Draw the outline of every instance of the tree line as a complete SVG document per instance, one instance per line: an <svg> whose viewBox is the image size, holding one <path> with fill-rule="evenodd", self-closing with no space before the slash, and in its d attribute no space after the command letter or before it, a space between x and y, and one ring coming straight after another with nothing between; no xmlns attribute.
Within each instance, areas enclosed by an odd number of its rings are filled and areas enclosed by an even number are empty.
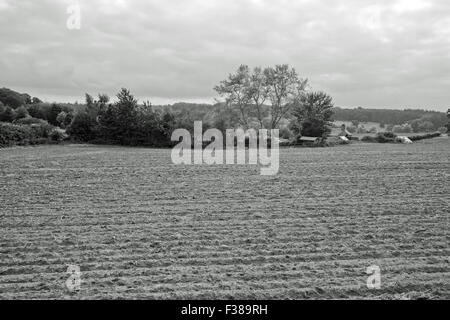
<svg viewBox="0 0 450 320"><path fill-rule="evenodd" d="M414 132L421 131L431 131L446 125L450 126L445 113L419 110L343 109L334 106L331 96L321 91L315 92L310 89L308 80L300 77L295 70L288 65L279 65L265 68L242 65L214 87L219 97L215 105L180 103L164 106L154 106L148 102L139 103L127 88L122 88L113 103L107 95L101 93L95 98L89 94L85 95L85 104L76 104L44 103L40 99L5 88L0 89L0 119L3 123L0 134L4 142L12 137L19 139L42 141L46 139L61 140L69 137L77 141L127 145L139 145L157 147L170 147L175 143L170 141L171 133L178 128L185 128L192 132L194 120L202 120L205 129L216 128L222 131L233 128L280 129L280 137L292 140L299 136L309 136L318 137L327 136L334 120L352 121L353 123L366 122L378 122L387 127L388 131L401 130Z"/></svg>
<svg viewBox="0 0 450 320"><path fill-rule="evenodd" d="M334 119L341 121L351 121L357 123L372 122L379 123L383 126L385 125L393 131L394 125L399 132L423 132L437 130L442 127L446 126L447 122L446 116L443 112L420 110L407 109L403 110L373 109L358 108L354 109L345 109L336 107L334 110Z"/></svg>

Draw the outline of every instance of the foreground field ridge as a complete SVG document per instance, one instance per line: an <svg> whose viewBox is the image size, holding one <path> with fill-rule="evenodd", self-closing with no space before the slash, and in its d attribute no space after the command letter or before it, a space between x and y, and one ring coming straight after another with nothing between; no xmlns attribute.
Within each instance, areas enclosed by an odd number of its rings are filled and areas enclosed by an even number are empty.
<svg viewBox="0 0 450 320"><path fill-rule="evenodd" d="M280 173L272 177L261 177L254 166L176 166L170 162L170 150L86 145L73 145L6 148L1 150L0 221L2 228L0 239L0 298L62 298L66 299L109 298L189 299L214 298L226 299L383 298L415 299L420 298L450 298L448 231L450 138L442 137L409 145L387 144L354 144L329 148L280 149ZM70 292L66 286L68 265L79 265L81 272L80 292ZM381 290L368 290L366 268L377 264L381 270Z"/></svg>

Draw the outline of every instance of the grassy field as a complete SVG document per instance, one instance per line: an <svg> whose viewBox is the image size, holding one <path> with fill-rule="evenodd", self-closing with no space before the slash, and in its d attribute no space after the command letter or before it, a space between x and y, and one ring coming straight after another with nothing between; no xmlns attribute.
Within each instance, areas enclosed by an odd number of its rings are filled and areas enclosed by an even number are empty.
<svg viewBox="0 0 450 320"><path fill-rule="evenodd" d="M444 137L408 144L355 144L330 148L281 149L280 172L275 176L260 176L258 168L251 166L176 166L171 163L169 150L81 145L20 147L0 150L0 298L235 298L299 299L304 298L450 298L449 198L450 138ZM82 288L76 293L69 292L65 285L68 264L80 265ZM381 290L368 290L366 267L376 264L381 268Z"/></svg>

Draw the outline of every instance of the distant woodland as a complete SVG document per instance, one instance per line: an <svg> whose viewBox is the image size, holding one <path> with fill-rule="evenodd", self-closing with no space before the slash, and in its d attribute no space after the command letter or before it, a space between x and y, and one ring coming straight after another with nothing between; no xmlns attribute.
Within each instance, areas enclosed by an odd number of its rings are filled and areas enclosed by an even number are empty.
<svg viewBox="0 0 450 320"><path fill-rule="evenodd" d="M450 129L448 113L433 111L407 109L401 110L335 107L331 97L323 92L310 92L306 90L306 80L299 78L293 69L286 65L278 65L272 68L250 70L247 66L240 66L236 72L230 75L214 88L220 97L215 104L201 104L180 102L169 105L153 105L149 102L138 102L127 88L120 89L116 101L112 103L107 95L100 94L96 97L86 94L84 103L44 102L38 98L6 88L0 88L0 146L19 144L34 144L66 140L125 145L140 145L158 147L168 147L174 144L170 138L174 129L183 128L193 131L193 121L203 120L204 129L215 128L223 131L229 128L279 128L281 138L290 139L303 135L308 136L324 137L330 133L334 121L352 122L348 129L355 132L365 127L361 124L368 122L379 123L379 127L392 132L425 132L446 131Z"/></svg>

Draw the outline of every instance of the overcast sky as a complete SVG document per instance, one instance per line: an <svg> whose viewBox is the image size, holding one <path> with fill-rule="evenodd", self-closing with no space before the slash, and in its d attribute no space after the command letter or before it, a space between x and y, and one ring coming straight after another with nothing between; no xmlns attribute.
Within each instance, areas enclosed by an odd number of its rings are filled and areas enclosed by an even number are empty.
<svg viewBox="0 0 450 320"><path fill-rule="evenodd" d="M331 1L319 0L272 1L264 0L178 0L174 1L122 0L0 0L0 87L7 87L52 101L83 101L84 92L95 94L103 92L112 96L122 87L127 87L139 98L149 100L154 104L181 101L213 102L216 95L212 88L240 65L263 66L287 63L294 67L301 76L309 79L312 89L326 91L332 95L337 106L360 107L420 108L446 110L450 105L450 0L388 0L384 1L362 0ZM81 30L69 30L66 25L68 17L67 6L79 3L81 10Z"/></svg>

